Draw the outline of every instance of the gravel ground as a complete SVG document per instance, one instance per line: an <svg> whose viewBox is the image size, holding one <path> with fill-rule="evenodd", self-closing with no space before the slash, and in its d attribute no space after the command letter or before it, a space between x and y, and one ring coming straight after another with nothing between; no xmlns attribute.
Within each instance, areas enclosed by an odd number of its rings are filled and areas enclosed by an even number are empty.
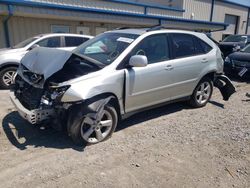
<svg viewBox="0 0 250 188"><path fill-rule="evenodd" d="M65 133L59 132L52 129L41 130L37 127L32 126L20 118L10 102L7 91L0 91L0 117L2 121L0 128L0 186L5 188L12 187L102 187L112 188L119 187L207 187L250 187L250 102L244 94L250 91L250 85L245 82L235 83L237 90L229 102L223 101L219 91L215 90L211 101L206 107L199 109L192 109L184 103L173 104L138 114L121 123L111 139L99 144L83 148L75 147Z"/></svg>

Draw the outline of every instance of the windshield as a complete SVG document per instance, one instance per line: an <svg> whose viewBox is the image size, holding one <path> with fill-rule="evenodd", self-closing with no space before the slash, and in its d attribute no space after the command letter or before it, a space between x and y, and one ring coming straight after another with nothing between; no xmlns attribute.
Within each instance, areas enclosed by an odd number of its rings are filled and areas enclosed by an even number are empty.
<svg viewBox="0 0 250 188"><path fill-rule="evenodd" d="M246 42L247 38L247 36L236 35L232 35L227 37L222 41L225 42Z"/></svg>
<svg viewBox="0 0 250 188"><path fill-rule="evenodd" d="M108 65L112 63L139 35L132 34L118 33L104 33L88 41L81 45L72 52L76 54L77 55L83 57L87 57L103 64L104 65Z"/></svg>
<svg viewBox="0 0 250 188"><path fill-rule="evenodd" d="M241 50L243 52L250 53L250 45L247 45L246 47Z"/></svg>
<svg viewBox="0 0 250 188"><path fill-rule="evenodd" d="M31 37L33 38L29 38L12 47L12 48L16 48L14 49L18 48L22 48L34 41L38 39L38 37Z"/></svg>

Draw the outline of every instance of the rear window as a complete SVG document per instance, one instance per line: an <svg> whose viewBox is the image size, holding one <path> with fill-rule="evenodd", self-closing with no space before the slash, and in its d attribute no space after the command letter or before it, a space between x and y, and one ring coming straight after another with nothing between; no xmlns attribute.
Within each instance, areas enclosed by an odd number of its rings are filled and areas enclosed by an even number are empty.
<svg viewBox="0 0 250 188"><path fill-rule="evenodd" d="M86 38L80 37L65 37L65 46L68 47L75 47L80 45L90 39Z"/></svg>

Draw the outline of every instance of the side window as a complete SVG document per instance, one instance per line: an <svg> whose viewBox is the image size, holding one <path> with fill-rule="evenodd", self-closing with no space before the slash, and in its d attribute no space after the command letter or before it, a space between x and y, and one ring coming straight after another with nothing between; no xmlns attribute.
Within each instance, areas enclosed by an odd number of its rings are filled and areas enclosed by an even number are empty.
<svg viewBox="0 0 250 188"><path fill-rule="evenodd" d="M68 47L75 47L80 45L88 40L88 38L78 37L70 37L66 36L65 39L65 46Z"/></svg>
<svg viewBox="0 0 250 188"><path fill-rule="evenodd" d="M170 59L169 52L169 48L167 40L167 36L164 34L160 34L156 35L150 36L144 39L132 50L131 55L131 56L136 55L145 55L148 59L148 63L150 64L163 61Z"/></svg>
<svg viewBox="0 0 250 188"><path fill-rule="evenodd" d="M46 47L55 48L61 47L60 42L60 37L53 37L45 39L44 39L38 42L37 44L42 47Z"/></svg>
<svg viewBox="0 0 250 188"><path fill-rule="evenodd" d="M187 34L183 34L175 33L170 35L172 36L172 42L173 54L175 58L178 58L191 56L196 54L194 41L192 36Z"/></svg>
<svg viewBox="0 0 250 188"><path fill-rule="evenodd" d="M196 37L195 38L195 39L199 45L200 47L198 48L201 48L197 51L202 51L203 53L204 54L205 54L211 51L212 49L212 47L202 40Z"/></svg>

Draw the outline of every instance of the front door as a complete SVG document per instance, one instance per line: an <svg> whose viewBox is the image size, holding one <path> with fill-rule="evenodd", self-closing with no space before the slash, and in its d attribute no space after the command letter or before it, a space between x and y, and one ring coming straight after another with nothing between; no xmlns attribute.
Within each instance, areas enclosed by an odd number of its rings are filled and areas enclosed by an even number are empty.
<svg viewBox="0 0 250 188"><path fill-rule="evenodd" d="M145 55L148 59L148 65L145 67L135 67L129 68L125 70L126 78L126 88L125 111L129 112L159 103L170 100L170 88L172 81L171 67L168 66L169 54L169 47L167 37L165 34L156 34L145 38L133 49L129 56L130 57L134 55Z"/></svg>

